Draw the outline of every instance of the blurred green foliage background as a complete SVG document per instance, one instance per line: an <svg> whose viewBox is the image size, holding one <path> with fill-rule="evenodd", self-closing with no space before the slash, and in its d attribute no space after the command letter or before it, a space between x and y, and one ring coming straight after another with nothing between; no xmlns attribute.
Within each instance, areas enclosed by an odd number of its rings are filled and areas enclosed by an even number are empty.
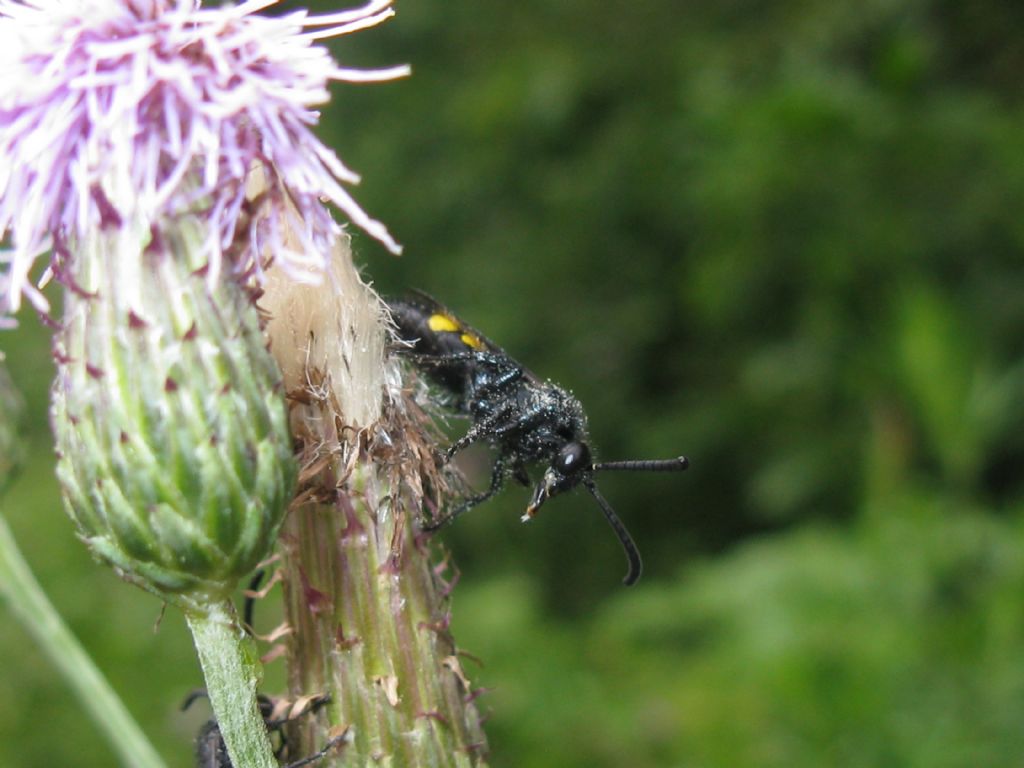
<svg viewBox="0 0 1024 768"><path fill-rule="evenodd" d="M617 585L625 567L616 542L588 497L559 498L528 526L518 524L526 493L514 487L443 534L463 574L454 599L455 636L484 666L465 663L482 695L495 767L718 766L1002 766L1020 763L1024 748L1024 28L1024 5L989 0L540 1L398 0L396 20L335 47L346 65L412 63L415 75L403 83L341 90L325 113L325 136L365 179L356 197L407 246L399 260L358 232L354 240L364 274L384 294L415 286L435 295L537 372L571 388L587 407L602 458L691 456L684 476L604 476L601 485L646 554L646 577L631 591ZM152 600L91 563L58 505L46 416L50 364L47 332L26 315L21 329L0 339L30 410L28 467L1 503L32 564L58 606L175 768L191 765L191 737L205 713L177 713L180 698L201 680L182 620ZM113 756L19 626L0 620L0 766L109 766ZM485 454L466 467L479 484L486 477ZM260 604L261 623L274 624L274 608Z"/></svg>

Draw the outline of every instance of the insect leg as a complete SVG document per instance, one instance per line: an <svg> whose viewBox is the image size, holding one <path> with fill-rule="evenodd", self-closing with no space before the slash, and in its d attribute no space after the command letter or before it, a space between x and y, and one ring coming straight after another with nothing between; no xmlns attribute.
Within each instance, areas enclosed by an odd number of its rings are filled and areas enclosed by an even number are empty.
<svg viewBox="0 0 1024 768"><path fill-rule="evenodd" d="M422 530L426 532L432 532L448 525L464 513L494 496L502 487L507 471L506 459L500 456L495 461L490 484L487 490L465 500L449 514L440 519L421 526Z"/></svg>
<svg viewBox="0 0 1024 768"><path fill-rule="evenodd" d="M504 431L503 424L509 423L510 417L515 410L514 406L506 406L477 420L464 435L453 443L445 452L445 461L449 462L460 451L482 439L498 433Z"/></svg>
<svg viewBox="0 0 1024 768"><path fill-rule="evenodd" d="M348 736L347 728L344 732L329 741L322 749L315 753L299 760L290 763L282 768L301 768L310 764L324 759L336 746L345 742Z"/></svg>
<svg viewBox="0 0 1024 768"><path fill-rule="evenodd" d="M180 711L184 711L190 708L195 701L200 698L209 698L205 689L197 689L190 692L180 706Z"/></svg>
<svg viewBox="0 0 1024 768"><path fill-rule="evenodd" d="M288 714L284 717L275 719L265 718L265 723L269 729L279 729L288 723L305 716L316 712L328 704L331 700L330 694L322 694L310 700L307 707L297 714L293 715Z"/></svg>
<svg viewBox="0 0 1024 768"><path fill-rule="evenodd" d="M255 602L255 596L246 595L243 611L243 625L247 628L250 633L253 632L253 621ZM261 583L265 575L265 570L261 568L253 576L248 586L246 591L250 593L254 593L258 591Z"/></svg>

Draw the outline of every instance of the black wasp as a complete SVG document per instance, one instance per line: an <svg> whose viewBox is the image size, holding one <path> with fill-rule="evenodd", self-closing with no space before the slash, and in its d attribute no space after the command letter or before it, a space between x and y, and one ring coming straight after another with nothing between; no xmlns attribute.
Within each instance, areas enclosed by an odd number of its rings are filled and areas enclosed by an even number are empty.
<svg viewBox="0 0 1024 768"><path fill-rule="evenodd" d="M304 706L288 707L285 701L258 693L257 700L260 713L269 734L276 741L275 756L280 759L289 747L284 731L287 724L300 717L314 713L330 702L330 695L320 695L306 698ZM197 768L234 768L218 723L215 718L207 721L201 726L195 741L196 762ZM318 752L287 764L284 768L302 768L322 760L334 749L345 741L347 734L343 733L331 740ZM251 632L255 599L251 594L257 591L264 576L264 570L259 570L248 585L248 593L244 605L244 624ZM188 694L181 706L182 711L186 710L198 699L207 697L206 690L198 689ZM280 710L299 709L298 713L285 712L279 714Z"/></svg>
<svg viewBox="0 0 1024 768"><path fill-rule="evenodd" d="M195 741L196 755L196 764L198 768L234 768L216 718L209 719L200 729ZM287 741L284 736L284 729L287 724L298 717L315 712L331 700L328 696L320 696L313 699L303 711L296 715L284 714L280 716L275 715L275 710L279 709L277 700L262 694L258 694L258 705L269 734L277 734L279 743L275 750L275 757L279 758L287 748ZM326 746L314 754L287 764L284 768L301 768L322 760L345 738L343 736L328 742ZM188 709L194 701L207 695L204 690L197 690L190 693L181 706L182 711Z"/></svg>
<svg viewBox="0 0 1024 768"><path fill-rule="evenodd" d="M457 452L478 441L486 441L497 449L489 489L465 500L447 516L425 527L434 531L497 493L509 475L524 486L531 484L525 465L538 462L548 465L543 476L535 486L523 520L530 520L547 499L581 484L593 495L624 548L629 568L623 583L633 585L642 573L642 561L638 549L623 523L595 486L593 474L602 470L675 471L686 469L689 461L684 457L662 460L642 460L594 463L588 443L586 417L580 404L567 390L539 378L427 294L416 292L408 297L389 301L398 339L408 345L400 350L424 375L444 392L446 406L473 419L469 431L446 450L445 461L450 460Z"/></svg>

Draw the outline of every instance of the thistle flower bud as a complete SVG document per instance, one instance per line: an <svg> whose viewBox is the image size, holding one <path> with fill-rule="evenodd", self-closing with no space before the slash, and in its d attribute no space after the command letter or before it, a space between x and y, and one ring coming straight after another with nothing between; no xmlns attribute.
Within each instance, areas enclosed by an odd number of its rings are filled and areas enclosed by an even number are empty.
<svg viewBox="0 0 1024 768"><path fill-rule="evenodd" d="M67 509L91 551L127 579L169 600L191 608L223 597L271 551L291 494L295 471L279 372L267 349L251 299L237 284L223 280L212 289L190 254L198 253L199 229L177 228L177 241L147 242L127 226L90 237L76 253L74 274L61 276L68 288L64 324L56 339L58 374L53 393L52 419L58 454L58 472Z"/></svg>
<svg viewBox="0 0 1024 768"><path fill-rule="evenodd" d="M0 492L4 489L13 477L14 472L21 460L22 453L18 430L23 408L23 404L3 365L3 358L0 354Z"/></svg>

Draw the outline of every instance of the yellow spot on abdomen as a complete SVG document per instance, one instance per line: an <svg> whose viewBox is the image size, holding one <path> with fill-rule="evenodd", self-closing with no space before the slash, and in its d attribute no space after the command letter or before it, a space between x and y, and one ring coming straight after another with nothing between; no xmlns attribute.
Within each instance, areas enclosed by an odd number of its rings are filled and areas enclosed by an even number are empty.
<svg viewBox="0 0 1024 768"><path fill-rule="evenodd" d="M446 315L438 314L434 314L429 317L428 322L428 326L432 332L457 332L462 329L454 319Z"/></svg>
<svg viewBox="0 0 1024 768"><path fill-rule="evenodd" d="M479 337L467 331L460 325L456 319L448 315L440 314L433 314L428 319L428 326L431 331L440 333L443 332L458 333L461 342L472 349L481 351L486 350L486 347Z"/></svg>
<svg viewBox="0 0 1024 768"><path fill-rule="evenodd" d="M473 349L480 350L486 349L480 339L474 335L464 332L460 337L462 342Z"/></svg>

